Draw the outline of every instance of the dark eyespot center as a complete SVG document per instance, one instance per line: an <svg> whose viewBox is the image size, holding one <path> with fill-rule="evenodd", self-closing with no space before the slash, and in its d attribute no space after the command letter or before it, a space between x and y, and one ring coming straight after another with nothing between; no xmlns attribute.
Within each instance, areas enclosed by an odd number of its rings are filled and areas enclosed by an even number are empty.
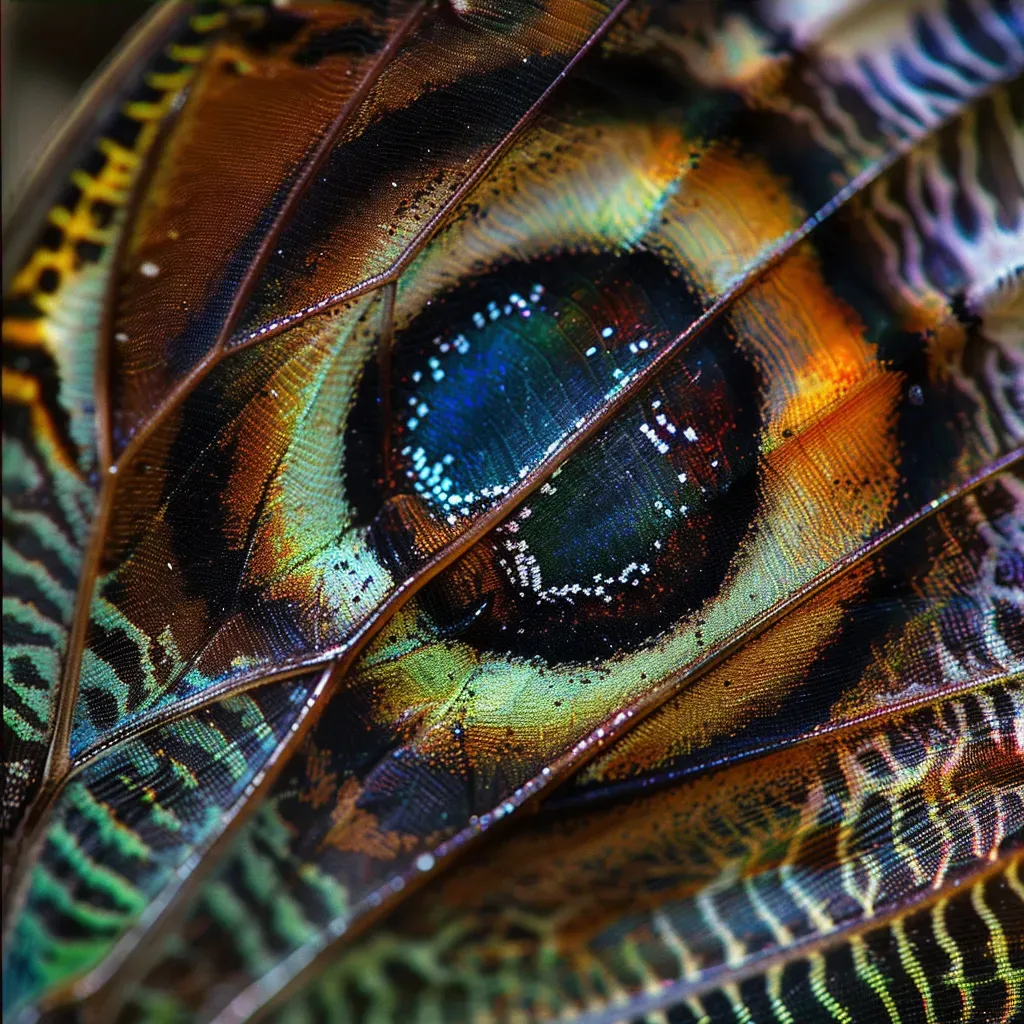
<svg viewBox="0 0 1024 1024"><path fill-rule="evenodd" d="M760 387L752 366L723 331L713 326L657 382L623 408L601 436L581 449L473 552L426 587L420 597L446 636L461 634L477 645L553 660L598 658L652 639L717 591L755 510ZM693 321L697 310L684 282L649 253L620 256L573 255L509 266L438 299L396 339L392 376L389 472L398 496L379 489L370 499L376 545L399 575L410 569L417 530L458 530L505 495L556 449L581 418L598 407ZM368 421L380 410L366 389L377 385L370 373L361 396L363 431L349 430L350 442L371 445Z"/></svg>

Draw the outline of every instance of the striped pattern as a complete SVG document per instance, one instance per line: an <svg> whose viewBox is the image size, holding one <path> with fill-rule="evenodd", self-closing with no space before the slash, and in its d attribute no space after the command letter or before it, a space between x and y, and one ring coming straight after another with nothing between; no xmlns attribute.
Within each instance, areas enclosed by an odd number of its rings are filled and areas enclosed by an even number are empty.
<svg viewBox="0 0 1024 1024"><path fill-rule="evenodd" d="M866 1021L909 1020L924 1001L933 1020L1013 1020L1020 1007L1021 949L1020 845L1024 834L1020 724L1023 707L1019 684L980 692L899 717L877 730L858 730L795 755L778 755L614 808L531 824L454 875L436 893L413 899L392 926L342 958L305 997L297 998L273 1019L290 1024L382 1018L418 1021L579 1019L590 1021ZM740 800L730 820L718 816L731 798ZM958 782L970 772L971 792Z"/></svg>
<svg viewBox="0 0 1024 1024"><path fill-rule="evenodd" d="M97 465L95 422L96 367L101 343L99 332L114 248L124 226L124 206L162 121L186 86L204 52L203 37L224 24L224 14L199 13L183 25L161 54L157 64L100 129L40 231L39 244L14 277L5 299L3 319L4 470L4 794L2 800L2 832L10 837L38 786L49 737L52 698L61 669L84 547L95 512Z"/></svg>
<svg viewBox="0 0 1024 1024"><path fill-rule="evenodd" d="M636 1016L636 1024L694 1024L698 1022L795 1021L889 1022L901 1024L917 1015L928 1024L976 1024L1015 1021L1021 1012L1024 963L1021 959L1018 940L1024 925L1024 889L1021 874L1022 855L1016 852L956 892L946 892L909 909L833 949L764 973L739 985L667 1005L664 1009Z"/></svg>
<svg viewBox="0 0 1024 1024"><path fill-rule="evenodd" d="M150 905L204 845L253 780L300 713L316 680L315 676L261 689L230 699L147 734L86 769L64 789L53 810L46 841L35 867L27 902L15 928L5 971L4 999L5 1013L28 1003L63 983L69 974L82 973L102 962L117 941L140 922Z"/></svg>

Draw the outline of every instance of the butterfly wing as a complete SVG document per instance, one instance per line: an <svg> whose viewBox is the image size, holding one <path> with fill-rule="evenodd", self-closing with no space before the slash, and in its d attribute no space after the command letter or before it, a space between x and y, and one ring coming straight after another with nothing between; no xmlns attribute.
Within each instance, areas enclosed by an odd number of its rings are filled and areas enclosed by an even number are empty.
<svg viewBox="0 0 1024 1024"><path fill-rule="evenodd" d="M853 736L859 708L905 709L878 681L914 662L890 653L866 676L824 686L823 652L878 612L875 562L1017 459L1022 438L1013 274L1020 260L1019 86L1021 30L1013 5L896 5L882 22L856 9L820 19L790 7L641 6L583 58L615 11L597 4L381 10L342 5L198 22L216 34L177 117L151 139L122 240L106 239L86 309L95 341L77 352L78 429L91 462L56 475L42 418L45 387L26 385L11 443L27 450L10 489L29 511L71 494L78 519L54 627L17 659L16 695L42 709L12 823L36 800L21 830L9 977L18 981L11 1007L93 996L99 1019L110 1019L132 983L149 973L128 1013L246 1017L334 959L337 940L364 928L508 815L623 737L580 778L581 794L648 768L659 781L702 748L769 762L768 722L785 723L811 778L839 778L823 752L884 746L887 726ZM980 653L965 668L969 687L1018 671L1014 587L979 601ZM908 556L905 587L926 588L900 614L925 638L952 579ZM785 664L737 689L737 705L714 706L717 673L760 646ZM926 702L962 690L941 646L914 677ZM54 301L12 334L54 336L71 294L63 282ZM38 591L51 574L20 533L13 545ZM279 125L280 145L243 127L256 109ZM920 745L943 763L945 737L911 722ZM212 869L180 940L160 945ZM858 869L841 849L818 885ZM99 365L104 413L96 430L89 401ZM315 86L306 129L287 114ZM43 604L12 590L23 625ZM350 201L394 164L369 205ZM684 971L680 1000L711 991ZM473 114L464 138L445 125L463 109ZM21 285L37 306L42 279L24 274ZM725 795L709 821L730 821ZM792 806L818 807L810 787ZM250 205L229 202L237 179ZM733 793L726 775L701 782Z"/></svg>

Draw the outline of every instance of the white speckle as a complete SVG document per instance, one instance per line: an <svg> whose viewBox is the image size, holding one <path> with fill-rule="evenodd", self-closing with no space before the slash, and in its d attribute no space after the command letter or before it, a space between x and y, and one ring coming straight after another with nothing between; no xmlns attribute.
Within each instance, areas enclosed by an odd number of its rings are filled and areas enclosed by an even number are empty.
<svg viewBox="0 0 1024 1024"><path fill-rule="evenodd" d="M167 562L167 568L172 571L173 571L173 566L171 562Z"/></svg>
<svg viewBox="0 0 1024 1024"><path fill-rule="evenodd" d="M603 329L601 333L602 338L607 338L611 337L614 332L612 327L608 326Z"/></svg>
<svg viewBox="0 0 1024 1024"><path fill-rule="evenodd" d="M141 274L146 277L150 278L154 278L158 276L160 272L159 266L155 263L151 261L146 261L141 264L139 268Z"/></svg>
<svg viewBox="0 0 1024 1024"><path fill-rule="evenodd" d="M419 871L426 872L432 870L435 864L435 859L433 855L429 853L422 853L416 860L416 866Z"/></svg>
<svg viewBox="0 0 1024 1024"><path fill-rule="evenodd" d="M117 471L117 464L112 464L109 468L109 473L112 475L116 475Z"/></svg>
<svg viewBox="0 0 1024 1024"><path fill-rule="evenodd" d="M122 331L118 332L114 335L115 340L120 343L126 343L129 339L128 335Z"/></svg>
<svg viewBox="0 0 1024 1024"><path fill-rule="evenodd" d="M591 357L596 354L597 350L597 346L592 346L586 350L585 355L587 357Z"/></svg>
<svg viewBox="0 0 1024 1024"><path fill-rule="evenodd" d="M688 426L684 429L683 433L687 440L691 442L696 442L698 439L698 435L694 428Z"/></svg>
<svg viewBox="0 0 1024 1024"><path fill-rule="evenodd" d="M712 460L710 464L712 468L717 468L719 464L719 460L715 459L717 460Z"/></svg>
<svg viewBox="0 0 1024 1024"><path fill-rule="evenodd" d="M393 187L397 188L398 186L396 181L392 181L392 183Z"/></svg>
<svg viewBox="0 0 1024 1024"><path fill-rule="evenodd" d="M680 483L684 483L688 480L687 473L683 472L679 473L677 478Z"/></svg>

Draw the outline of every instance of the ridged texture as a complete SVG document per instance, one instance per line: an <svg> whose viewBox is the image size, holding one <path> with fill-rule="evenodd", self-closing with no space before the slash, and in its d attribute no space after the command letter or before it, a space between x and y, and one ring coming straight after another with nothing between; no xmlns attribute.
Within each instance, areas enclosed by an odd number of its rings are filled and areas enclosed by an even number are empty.
<svg viewBox="0 0 1024 1024"><path fill-rule="evenodd" d="M95 512L98 462L95 422L96 371L105 290L109 287L112 252L123 229L125 204L164 116L186 86L204 52L204 40L225 22L222 14L200 14L183 24L134 91L102 127L40 231L40 243L14 277L5 300L3 325L4 439L4 756L3 835L12 834L40 781L50 727L52 694L64 654L84 549Z"/></svg>
<svg viewBox="0 0 1024 1024"><path fill-rule="evenodd" d="M766 3L407 2L220 5L168 17L142 72L145 98L107 97L121 108L12 288L5 313L5 704L5 835L11 837L4 998L11 1020L155 1021L544 1020L574 1013L593 1021L1008 1020L1020 1014L1021 675L1024 671L1024 11L1018 2Z"/></svg>

